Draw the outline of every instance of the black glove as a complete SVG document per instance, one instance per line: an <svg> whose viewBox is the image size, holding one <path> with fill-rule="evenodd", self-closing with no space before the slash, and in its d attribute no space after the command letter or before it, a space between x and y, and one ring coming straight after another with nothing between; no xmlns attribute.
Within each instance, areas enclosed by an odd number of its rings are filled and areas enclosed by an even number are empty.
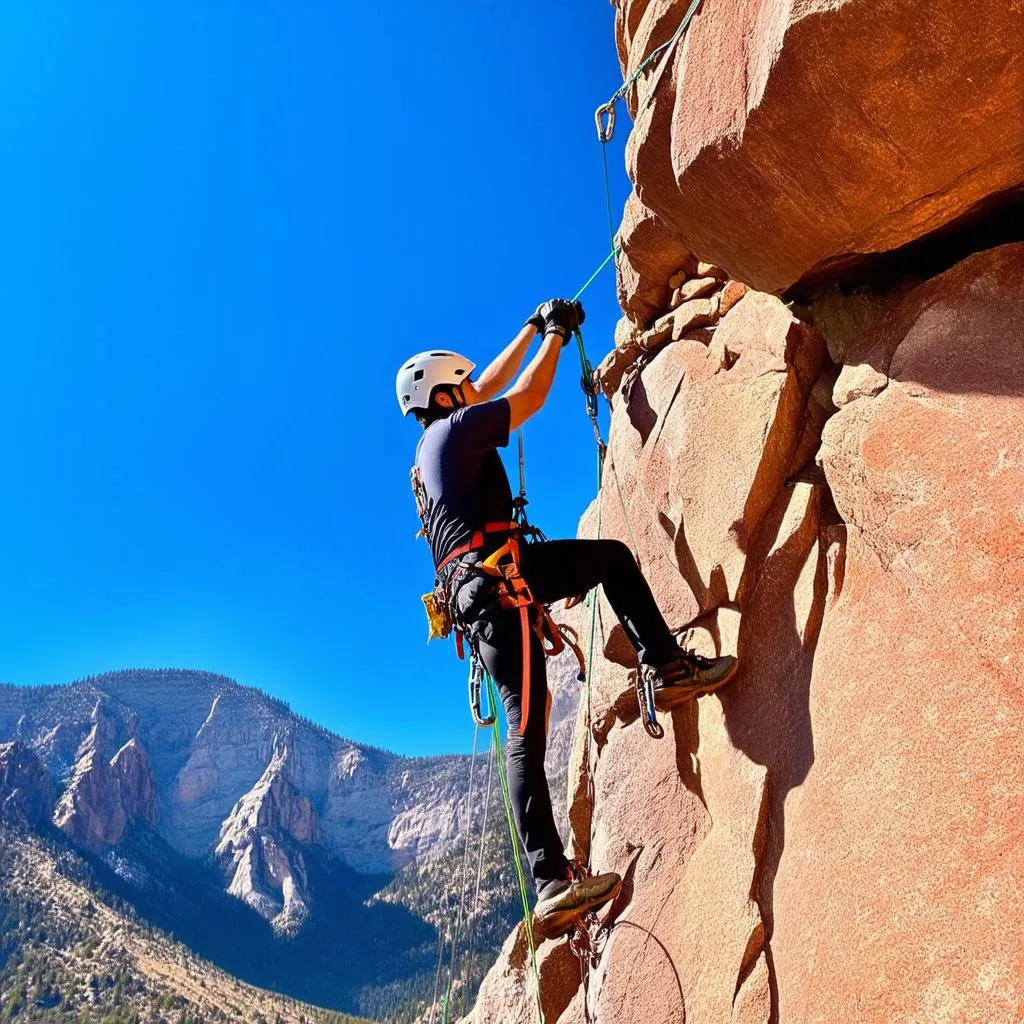
<svg viewBox="0 0 1024 1024"><path fill-rule="evenodd" d="M541 307L538 307L537 311L525 321L524 326L533 326L537 332L543 335L545 324L545 319L541 312Z"/></svg>
<svg viewBox="0 0 1024 1024"><path fill-rule="evenodd" d="M582 305L577 301L559 298L542 304L535 315L544 319L543 332L545 336L553 333L559 335L563 340L563 345L568 344L574 332L581 326L585 319L585 315Z"/></svg>

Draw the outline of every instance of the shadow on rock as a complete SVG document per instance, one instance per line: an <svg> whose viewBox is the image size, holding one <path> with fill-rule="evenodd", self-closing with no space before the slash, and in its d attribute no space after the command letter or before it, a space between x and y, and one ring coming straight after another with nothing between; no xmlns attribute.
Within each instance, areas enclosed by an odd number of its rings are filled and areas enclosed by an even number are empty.
<svg viewBox="0 0 1024 1024"><path fill-rule="evenodd" d="M770 552L759 564L739 631L740 678L720 695L728 733L735 746L767 770L762 810L754 841L757 866L751 892L760 907L768 941L773 931L773 886L785 845L785 800L790 791L804 782L814 762L814 741L810 711L810 686L816 647L826 605L827 557L818 537L820 494L803 485L806 504L801 521L779 545L780 531L800 494L798 488L789 488L771 512L764 535Z"/></svg>

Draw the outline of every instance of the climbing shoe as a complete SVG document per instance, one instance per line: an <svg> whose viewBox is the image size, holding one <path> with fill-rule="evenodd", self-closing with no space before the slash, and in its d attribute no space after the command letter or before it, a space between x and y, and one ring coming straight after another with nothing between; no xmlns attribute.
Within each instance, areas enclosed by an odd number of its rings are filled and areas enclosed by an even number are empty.
<svg viewBox="0 0 1024 1024"><path fill-rule="evenodd" d="M556 938L568 932L582 915L595 910L616 897L621 887L621 878L616 872L585 876L547 882L539 891L534 913L538 931L544 938Z"/></svg>
<svg viewBox="0 0 1024 1024"><path fill-rule="evenodd" d="M653 688L656 709L666 711L686 701L715 691L728 684L735 675L737 661L735 657L727 655L709 659L681 648L678 656L658 669L647 669L653 673L654 684Z"/></svg>

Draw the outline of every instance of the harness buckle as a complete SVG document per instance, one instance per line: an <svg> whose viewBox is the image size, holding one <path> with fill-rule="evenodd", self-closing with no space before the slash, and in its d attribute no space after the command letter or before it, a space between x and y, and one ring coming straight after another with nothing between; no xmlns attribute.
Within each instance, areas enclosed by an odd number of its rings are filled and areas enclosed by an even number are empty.
<svg viewBox="0 0 1024 1024"><path fill-rule="evenodd" d="M595 124L599 141L603 144L610 142L614 134L616 119L616 114L614 100L598 107L595 113Z"/></svg>

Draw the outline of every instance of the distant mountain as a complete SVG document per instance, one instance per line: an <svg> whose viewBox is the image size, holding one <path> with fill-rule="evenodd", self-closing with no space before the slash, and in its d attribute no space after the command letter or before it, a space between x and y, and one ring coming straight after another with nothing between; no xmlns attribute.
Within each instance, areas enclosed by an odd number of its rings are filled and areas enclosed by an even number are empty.
<svg viewBox="0 0 1024 1024"><path fill-rule="evenodd" d="M140 920L109 891L103 890L104 872L76 853L71 843L57 831L41 836L27 831L9 806L0 819L0 1020L78 1024L84 1021L126 1024L142 1021L169 1024L236 1019L265 1024L361 1024L355 1017L311 1006L243 983L194 955L188 948Z"/></svg>
<svg viewBox="0 0 1024 1024"><path fill-rule="evenodd" d="M0 808L40 832L56 827L94 872L107 874L106 888L142 919L182 940L199 955L246 980L319 1005L397 1020L411 1020L432 992L439 933L451 932L450 914L460 899L467 822L476 833L483 819L485 787L478 781L471 805L468 799L470 760L467 756L408 758L346 740L293 713L284 703L219 675L185 670L133 670L92 677L63 687L0 687ZM475 952L470 984L481 978L519 912L502 808L493 787L488 808L490 831L479 907L473 918ZM564 751L575 708L576 689L563 685L566 671L553 672L557 697L551 746L562 767L554 789L564 808ZM477 779L483 780L485 757L478 758Z"/></svg>

